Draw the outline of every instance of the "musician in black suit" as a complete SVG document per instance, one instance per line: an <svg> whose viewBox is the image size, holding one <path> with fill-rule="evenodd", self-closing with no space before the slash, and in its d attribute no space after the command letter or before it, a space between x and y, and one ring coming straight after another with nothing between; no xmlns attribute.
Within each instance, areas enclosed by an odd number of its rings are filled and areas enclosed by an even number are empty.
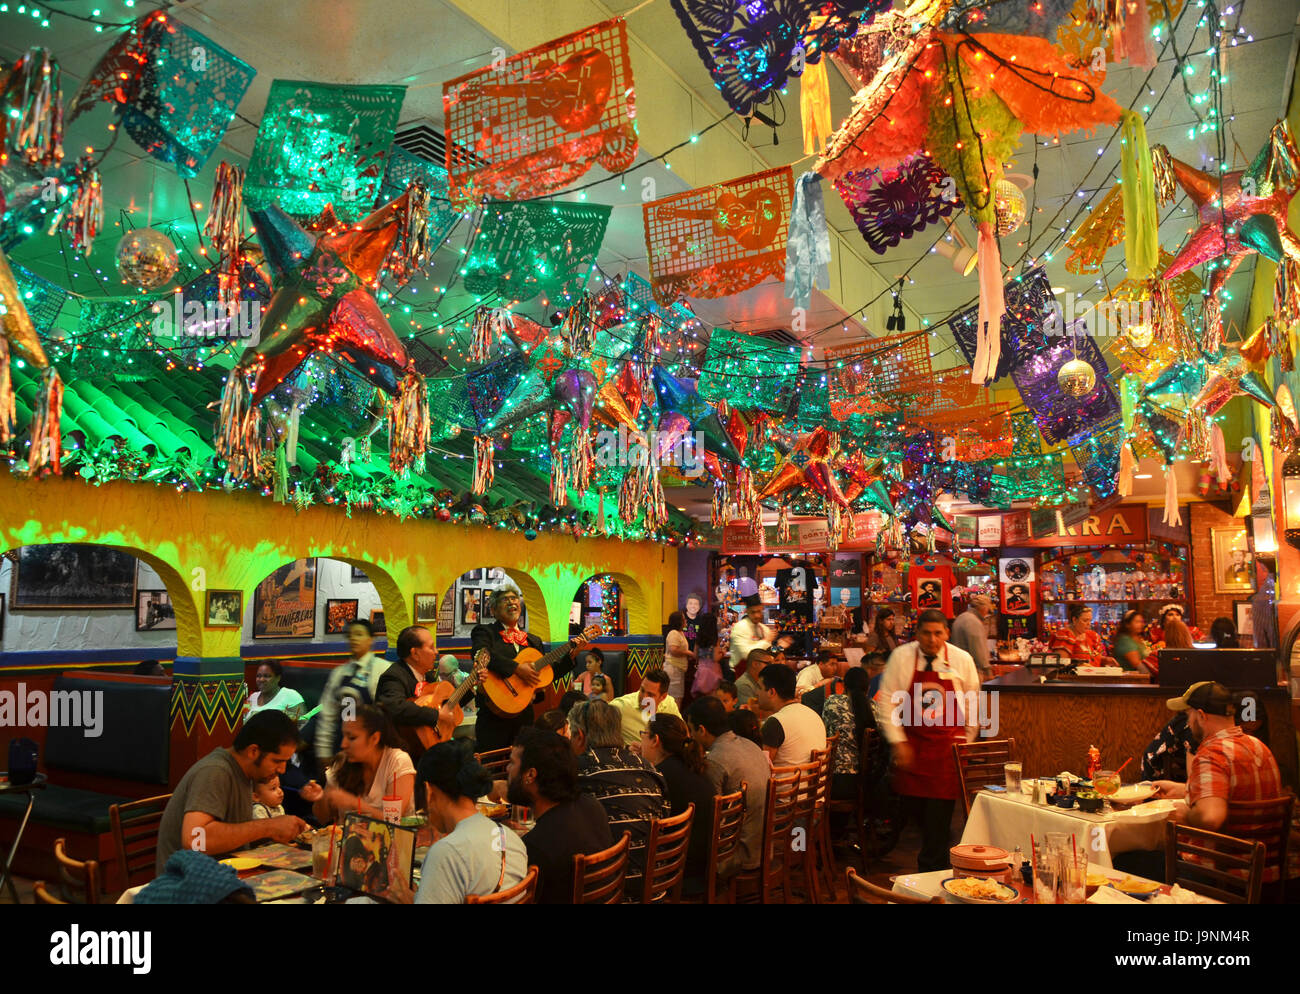
<svg viewBox="0 0 1300 994"><path fill-rule="evenodd" d="M515 662L515 656L527 646L544 653L544 644L540 638L523 630L519 625L523 604L521 593L515 587L503 586L489 593L488 607L495 620L492 624L479 624L471 632L471 655L477 661L483 652L487 652L487 670L502 677L517 676L528 687L538 691L538 676L531 664ZM502 715L493 709L481 685L477 692L476 747L479 753L510 747L521 728L531 724L535 721L531 702L517 715Z"/></svg>
<svg viewBox="0 0 1300 994"><path fill-rule="evenodd" d="M396 651L400 661L392 664L380 677L376 689L376 702L385 710L405 743L413 761L417 761L424 750L413 730L418 726L437 726L441 715L447 724L455 719L452 711L446 704L441 710L420 706L412 700L421 681L436 681L436 672L430 680L428 675L437 663L433 635L424 626L411 626L401 630L396 643Z"/></svg>

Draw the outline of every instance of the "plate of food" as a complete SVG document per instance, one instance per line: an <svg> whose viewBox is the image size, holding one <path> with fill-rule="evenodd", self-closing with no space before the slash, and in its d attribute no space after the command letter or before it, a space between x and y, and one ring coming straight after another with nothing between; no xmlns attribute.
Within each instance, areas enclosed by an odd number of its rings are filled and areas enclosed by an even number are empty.
<svg viewBox="0 0 1300 994"><path fill-rule="evenodd" d="M504 803L498 803L480 800L477 804L479 812L491 819L505 818L509 813L509 806Z"/></svg>
<svg viewBox="0 0 1300 994"><path fill-rule="evenodd" d="M1126 876L1120 880L1108 880L1108 886L1138 900L1148 900L1160 892L1161 885L1153 881Z"/></svg>
<svg viewBox="0 0 1300 994"><path fill-rule="evenodd" d="M1135 783L1120 786L1109 798L1112 804L1123 804L1127 805L1138 804L1151 798L1156 794L1157 788L1151 783Z"/></svg>
<svg viewBox="0 0 1300 994"><path fill-rule="evenodd" d="M941 887L945 893L959 903L972 904L1012 904L1021 902L1021 896L1016 889L994 880L972 877L954 877L942 880Z"/></svg>
<svg viewBox="0 0 1300 994"><path fill-rule="evenodd" d="M256 858L242 857L232 857L220 861L222 865L232 868L237 872L241 872L256 869L262 866L262 861Z"/></svg>

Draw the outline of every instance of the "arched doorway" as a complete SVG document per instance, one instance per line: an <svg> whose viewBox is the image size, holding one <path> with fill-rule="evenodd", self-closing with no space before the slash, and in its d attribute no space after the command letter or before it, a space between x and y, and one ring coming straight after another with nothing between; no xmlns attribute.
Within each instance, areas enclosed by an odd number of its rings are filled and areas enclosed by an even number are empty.
<svg viewBox="0 0 1300 994"><path fill-rule="evenodd" d="M529 574L513 568L485 566L466 570L442 593L438 602L436 632L438 638L468 638L476 625L493 622L489 602L490 596L501 587L513 587L521 593L524 602L521 626L547 641L548 637L548 615L540 586Z"/></svg>
<svg viewBox="0 0 1300 994"><path fill-rule="evenodd" d="M243 605L242 638L243 643L308 642L341 642L345 637L346 625L355 618L371 623L376 640L386 639L388 630L384 588L395 586L377 566L360 560L346 560L323 557L305 557L282 564L255 584Z"/></svg>
<svg viewBox="0 0 1300 994"><path fill-rule="evenodd" d="M628 617L626 601L622 586L613 574L599 574L589 578L580 584L572 602L569 619L569 635L574 638L583 630L593 625L599 625L607 637L622 637L628 634Z"/></svg>

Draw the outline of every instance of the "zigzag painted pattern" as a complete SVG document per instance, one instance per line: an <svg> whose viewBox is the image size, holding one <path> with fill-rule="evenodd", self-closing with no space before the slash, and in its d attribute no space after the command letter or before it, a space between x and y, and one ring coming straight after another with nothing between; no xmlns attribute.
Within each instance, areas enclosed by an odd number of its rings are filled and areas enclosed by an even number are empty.
<svg viewBox="0 0 1300 994"><path fill-rule="evenodd" d="M173 684L169 711L171 724L174 729L178 720L186 734L192 733L196 720L201 721L203 730L210 735L216 728L219 720L224 719L225 729L233 731L248 692L243 677L192 677L178 676Z"/></svg>

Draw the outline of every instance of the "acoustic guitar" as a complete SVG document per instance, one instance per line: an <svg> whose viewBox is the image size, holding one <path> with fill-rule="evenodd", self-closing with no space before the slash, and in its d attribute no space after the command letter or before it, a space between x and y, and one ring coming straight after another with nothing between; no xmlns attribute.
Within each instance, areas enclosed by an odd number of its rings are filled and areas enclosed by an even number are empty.
<svg viewBox="0 0 1300 994"><path fill-rule="evenodd" d="M526 646L514 657L517 663L531 663L539 678L537 684L530 687L516 676L502 677L490 670L483 672L480 678L490 706L499 714L509 717L518 714L531 705L536 691L551 684L555 678L551 667L575 649L569 641L544 655L530 646ZM582 631L578 638L581 645L599 636L603 631L600 625L592 625Z"/></svg>
<svg viewBox="0 0 1300 994"><path fill-rule="evenodd" d="M426 750L437 744L450 740L456 728L465 717L460 703L477 685L486 667L486 658L479 662L475 662L473 669L459 685L454 687L450 682L440 680L435 683L424 685L432 688L421 694L417 693L411 700L420 706L438 710L445 704L450 704L453 710L450 718L440 715L438 726L419 725L411 729L421 745Z"/></svg>

